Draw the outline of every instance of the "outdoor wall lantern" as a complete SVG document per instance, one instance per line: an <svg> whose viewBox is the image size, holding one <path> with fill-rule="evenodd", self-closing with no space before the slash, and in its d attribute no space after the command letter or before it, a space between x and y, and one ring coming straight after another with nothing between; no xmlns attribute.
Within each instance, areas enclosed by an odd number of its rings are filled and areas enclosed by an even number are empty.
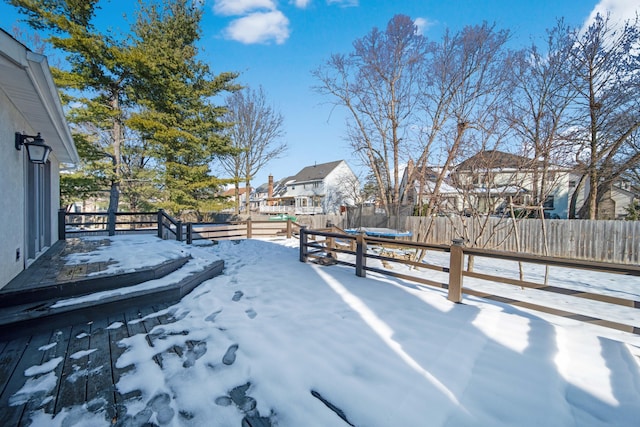
<svg viewBox="0 0 640 427"><path fill-rule="evenodd" d="M36 164L46 164L49 155L52 150L50 146L44 144L44 141L39 132L36 136L25 135L17 132L15 134L15 148L21 151L22 145L26 146L27 151L30 162Z"/></svg>

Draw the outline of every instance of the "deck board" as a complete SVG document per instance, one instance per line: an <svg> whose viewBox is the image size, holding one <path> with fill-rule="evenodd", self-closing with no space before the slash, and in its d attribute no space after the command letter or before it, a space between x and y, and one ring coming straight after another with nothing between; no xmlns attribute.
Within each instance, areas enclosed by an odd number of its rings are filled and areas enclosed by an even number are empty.
<svg viewBox="0 0 640 427"><path fill-rule="evenodd" d="M22 384L15 380L15 374L21 359L25 353L30 337L26 336L17 338L8 342L0 356L0 379L1 383L0 394L0 425L7 426L12 425L10 421L14 420L13 426L16 424L16 408L9 405L9 401L11 396L22 387Z"/></svg>
<svg viewBox="0 0 640 427"><path fill-rule="evenodd" d="M104 318L93 322L91 326L90 348L97 350L88 355L87 395L86 400L91 403L92 409L104 409L107 418L112 420L116 418L115 401L115 388L113 381L110 348L109 334L106 328L108 325L108 319Z"/></svg>
<svg viewBox="0 0 640 427"><path fill-rule="evenodd" d="M67 356L64 361L60 387L55 407L54 413L57 414L64 408L85 403L87 395L87 377L84 373L87 369L88 356L76 357L81 352L89 350L90 341L91 325L86 323L81 323L73 326L67 352Z"/></svg>
<svg viewBox="0 0 640 427"><path fill-rule="evenodd" d="M56 345L46 351L44 356L45 360L50 360L59 357L67 357L69 342L71 340L72 326L67 326L65 327L56 329L51 334L49 344L55 343ZM58 379L59 379L53 392L52 393L53 399L46 404L43 408L46 413L54 414L56 402L60 391L60 386L62 382L62 377L63 363L60 363L54 371Z"/></svg>
<svg viewBox="0 0 640 427"><path fill-rule="evenodd" d="M21 365L18 366L15 373L16 376L25 375L24 370L32 366L41 365L55 359L57 355L49 350L44 350L45 346L51 343L53 332L43 332L32 337L24 356ZM35 399L30 398L23 407L18 425L21 426L26 426L30 425L30 419L29 414L34 411L45 406L50 401L46 394L40 398ZM58 379L61 369L59 364L57 369L50 374L44 375L53 375ZM55 389L60 381L56 381Z"/></svg>
<svg viewBox="0 0 640 427"><path fill-rule="evenodd" d="M108 330L108 335L110 355L111 373L111 377L114 390L115 420L122 419L126 414L126 409L123 403L129 398L136 398L140 393L134 393L124 396L118 391L116 386L123 375L134 367L130 366L121 368L116 367L116 363L119 357L125 352L126 348L118 344L121 340L129 336L124 313L108 316L109 325L119 322L122 323L122 326Z"/></svg>

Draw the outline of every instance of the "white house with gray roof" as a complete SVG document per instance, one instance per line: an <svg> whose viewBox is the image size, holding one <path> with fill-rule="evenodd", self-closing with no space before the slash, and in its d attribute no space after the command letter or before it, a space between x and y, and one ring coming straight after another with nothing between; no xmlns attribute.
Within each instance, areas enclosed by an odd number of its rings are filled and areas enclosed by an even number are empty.
<svg viewBox="0 0 640 427"><path fill-rule="evenodd" d="M344 160L319 164L315 164L311 166L306 166L295 175L275 182L271 176L267 187L267 196L259 209L261 213L285 213L298 215L305 214L337 214L343 211L344 207L353 205L359 186L359 182L356 176Z"/></svg>

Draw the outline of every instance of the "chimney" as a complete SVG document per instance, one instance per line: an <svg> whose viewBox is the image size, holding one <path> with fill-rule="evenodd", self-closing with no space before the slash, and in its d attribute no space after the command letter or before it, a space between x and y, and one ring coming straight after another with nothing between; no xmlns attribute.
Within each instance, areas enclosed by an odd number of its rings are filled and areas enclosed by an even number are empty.
<svg viewBox="0 0 640 427"><path fill-rule="evenodd" d="M271 199L273 196L273 177L274 176L270 175L268 177L268 199Z"/></svg>

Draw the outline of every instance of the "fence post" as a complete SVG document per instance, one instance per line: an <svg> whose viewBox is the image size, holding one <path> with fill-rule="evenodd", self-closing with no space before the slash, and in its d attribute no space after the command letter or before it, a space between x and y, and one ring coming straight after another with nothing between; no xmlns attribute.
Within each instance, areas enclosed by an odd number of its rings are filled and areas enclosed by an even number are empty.
<svg viewBox="0 0 640 427"><path fill-rule="evenodd" d="M449 277L448 294L448 299L453 302L460 303L462 299L463 271L464 263L464 256L463 239L453 239L450 248Z"/></svg>
<svg viewBox="0 0 640 427"><path fill-rule="evenodd" d="M287 230L286 232L287 238L291 238L292 236L292 223L291 219L287 219Z"/></svg>
<svg viewBox="0 0 640 427"><path fill-rule="evenodd" d="M61 240L66 240L66 209L62 208L58 210L58 239Z"/></svg>
<svg viewBox="0 0 640 427"><path fill-rule="evenodd" d="M181 242L183 239L183 227L182 220L181 222L180 220L176 222L176 240Z"/></svg>
<svg viewBox="0 0 640 427"><path fill-rule="evenodd" d="M300 228L299 247L299 261L305 263L306 263L307 259L307 241L308 237L306 233L306 226L301 226Z"/></svg>
<svg viewBox="0 0 640 427"><path fill-rule="evenodd" d="M366 255L367 247L364 233L359 233L356 237L356 275L360 277L366 277Z"/></svg>
<svg viewBox="0 0 640 427"><path fill-rule="evenodd" d="M116 222L116 218L115 211L110 210L108 213L108 226L107 224L108 230L108 235L110 236L114 236L115 234Z"/></svg>
<svg viewBox="0 0 640 427"><path fill-rule="evenodd" d="M186 239L186 243L190 245L192 244L193 237L192 236L193 224L190 222L189 221L186 225L186 231L187 235Z"/></svg>
<svg viewBox="0 0 640 427"><path fill-rule="evenodd" d="M159 209L157 215L157 232L158 238L162 239L163 237L163 209Z"/></svg>
<svg viewBox="0 0 640 427"><path fill-rule="evenodd" d="M253 238L252 237L252 223L251 219L249 219L246 221L247 225L247 229L246 233L247 235L247 239Z"/></svg>

